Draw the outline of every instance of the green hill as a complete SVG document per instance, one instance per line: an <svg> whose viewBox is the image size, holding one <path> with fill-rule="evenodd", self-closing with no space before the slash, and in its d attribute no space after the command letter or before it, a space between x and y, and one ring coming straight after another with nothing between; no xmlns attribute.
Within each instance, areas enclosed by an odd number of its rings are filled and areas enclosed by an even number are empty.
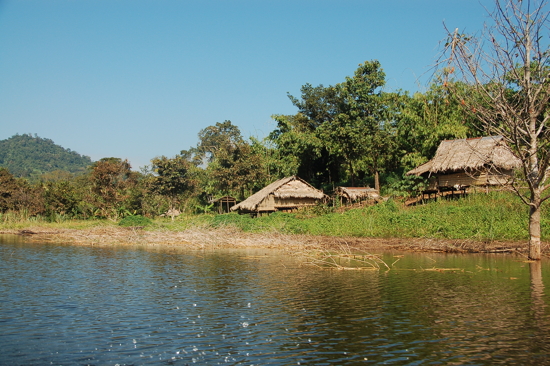
<svg viewBox="0 0 550 366"><path fill-rule="evenodd" d="M87 167L92 164L90 157L81 155L74 151L67 149L55 144L52 140L29 134L17 134L7 139L0 141L0 167L5 167L15 176L36 179L43 174L58 171L68 172L72 174L77 174L85 172Z"/></svg>

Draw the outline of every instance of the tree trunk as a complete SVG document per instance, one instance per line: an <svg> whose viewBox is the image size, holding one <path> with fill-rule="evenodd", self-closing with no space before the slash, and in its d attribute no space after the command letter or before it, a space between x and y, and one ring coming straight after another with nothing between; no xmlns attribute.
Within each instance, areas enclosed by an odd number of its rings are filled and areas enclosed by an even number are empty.
<svg viewBox="0 0 550 366"><path fill-rule="evenodd" d="M380 186L379 177L379 173L380 172L376 171L374 176L375 190L378 192L380 192Z"/></svg>
<svg viewBox="0 0 550 366"><path fill-rule="evenodd" d="M529 233L530 237L529 244L529 260L541 260L541 228L540 223L541 215L540 202L535 202L530 206L529 219Z"/></svg>

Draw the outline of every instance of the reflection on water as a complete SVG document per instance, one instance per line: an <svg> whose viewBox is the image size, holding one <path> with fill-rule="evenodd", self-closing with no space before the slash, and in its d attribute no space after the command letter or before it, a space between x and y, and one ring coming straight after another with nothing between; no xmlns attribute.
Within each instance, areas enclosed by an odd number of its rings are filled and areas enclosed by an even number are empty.
<svg viewBox="0 0 550 366"><path fill-rule="evenodd" d="M466 255L404 254L391 271L336 271L301 266L295 259L266 250L242 251L186 252L137 248L94 248L46 244L38 245L5 237L0 239L0 365L45 364L73 365L202 364L292 365L301 364L486 364L546 364L550 353L547 298L543 281L548 282L549 274L546 263L524 263L520 258L503 255ZM384 255L387 264L395 262L396 257L390 253Z"/></svg>

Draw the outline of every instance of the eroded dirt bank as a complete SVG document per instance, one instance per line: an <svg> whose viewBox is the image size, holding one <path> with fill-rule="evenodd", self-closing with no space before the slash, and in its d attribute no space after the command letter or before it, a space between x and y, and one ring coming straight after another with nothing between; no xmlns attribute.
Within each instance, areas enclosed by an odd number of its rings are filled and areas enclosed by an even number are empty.
<svg viewBox="0 0 550 366"><path fill-rule="evenodd" d="M24 230L11 229L7 230L0 230L0 234L11 234L24 235L26 240L36 242L60 242L81 245L105 246L114 245L132 245L137 244L149 246L166 246L196 249L235 248L272 248L291 251L314 249L333 250L346 252L353 251L371 252L385 250L462 253L527 253L527 242L512 242L500 241L482 242L471 240L460 240L421 238L362 238L350 237L346 238L302 235L290 235L278 233L248 233L232 228L213 229L209 228L197 228L180 231L158 230L145 230L138 228L124 228L108 226L85 229L51 229L39 227L30 227ZM542 250L545 256L550 254L549 243L544 242Z"/></svg>

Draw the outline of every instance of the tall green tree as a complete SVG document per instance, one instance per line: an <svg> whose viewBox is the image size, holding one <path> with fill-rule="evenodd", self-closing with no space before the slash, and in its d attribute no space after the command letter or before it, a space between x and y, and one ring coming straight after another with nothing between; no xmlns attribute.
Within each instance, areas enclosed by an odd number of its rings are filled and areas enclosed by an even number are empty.
<svg viewBox="0 0 550 366"><path fill-rule="evenodd" d="M317 130L318 125L308 117L301 113L294 115L274 115L273 117L277 124L277 128L269 134L268 139L270 143L274 145L274 160L270 169L274 175L280 178L292 175L298 175L314 185L319 185L326 182L330 183L340 181L340 175L341 163L336 157L331 155L323 141L319 138Z"/></svg>
<svg viewBox="0 0 550 366"><path fill-rule="evenodd" d="M394 156L395 114L397 110L392 103L393 94L383 93L382 89L385 84L385 75L378 61L366 61L357 68L352 77L346 77L345 82L337 85L342 102L338 113L332 124L324 124L335 138L328 140L334 142L335 147L345 158L348 163L353 185L356 168L363 164L375 180L375 187L378 191L380 187L379 178L379 173L387 169L390 165Z"/></svg>
<svg viewBox="0 0 550 366"><path fill-rule="evenodd" d="M325 87L321 85L315 88L306 83L301 90L302 94L300 99L289 96L292 102L307 119L300 121L299 129L296 125L289 125L288 131L301 132L302 141L308 141L312 151L319 157L326 151L330 162L340 167L346 167L345 171L354 186L357 174L366 172L374 177L376 187L379 188L379 173L391 166L395 141L395 114L399 109L393 107L392 94L383 93L382 89L385 84L385 75L378 61L367 61L359 65L352 77L347 77L345 81L334 86ZM280 129L279 139L288 132Z"/></svg>
<svg viewBox="0 0 550 366"><path fill-rule="evenodd" d="M135 208L130 200L132 196L132 189L134 189L137 183L138 173L131 171L131 166L128 161L117 158L109 157L111 158L104 158L93 164L89 177L90 185L90 193L86 199L91 206L95 216L113 219L117 219L125 214Z"/></svg>
<svg viewBox="0 0 550 366"><path fill-rule="evenodd" d="M478 121L463 109L458 100L452 96L441 82L437 81L432 83L427 91L423 93L418 92L411 96L404 94L400 96L401 111L398 116L397 129L398 158L405 171L411 170L433 158L441 140L463 138L480 136L483 132L477 126Z"/></svg>
<svg viewBox="0 0 550 366"><path fill-rule="evenodd" d="M72 217L78 217L81 213L81 204L83 197L83 187L78 185L76 180L67 179L63 180L57 180L48 181L43 183L43 192L45 204L46 214L48 217L53 218L57 215Z"/></svg>
<svg viewBox="0 0 550 366"><path fill-rule="evenodd" d="M194 164L202 192L201 196L202 204L212 196L229 195L242 199L265 184L268 174L265 160L266 156L264 146L260 147L257 140L254 146L243 138L238 127L228 120L207 127L198 133L199 141L196 147L181 151L181 156Z"/></svg>
<svg viewBox="0 0 550 366"><path fill-rule="evenodd" d="M231 194L242 200L255 191L262 187L266 180L266 172L264 168L263 156L252 148L248 142L243 141L233 145L226 145L225 148L218 150L214 161L207 167L207 175L214 183L214 188L221 194Z"/></svg>
<svg viewBox="0 0 550 366"><path fill-rule="evenodd" d="M237 145L238 144L244 142L240 131L238 127L234 125L228 119L221 123L217 122L214 126L209 126L199 132L198 136L199 142L196 148L194 151L199 158L207 162L211 162L215 159L217 154L222 150L226 150Z"/></svg>
<svg viewBox="0 0 550 366"><path fill-rule="evenodd" d="M175 209L185 194L193 191L196 185L196 182L192 174L193 166L184 156L179 155L171 159L164 156L158 157L151 160L153 170L156 175L151 179L150 183L151 191L158 194L167 200L171 217L174 220Z"/></svg>

